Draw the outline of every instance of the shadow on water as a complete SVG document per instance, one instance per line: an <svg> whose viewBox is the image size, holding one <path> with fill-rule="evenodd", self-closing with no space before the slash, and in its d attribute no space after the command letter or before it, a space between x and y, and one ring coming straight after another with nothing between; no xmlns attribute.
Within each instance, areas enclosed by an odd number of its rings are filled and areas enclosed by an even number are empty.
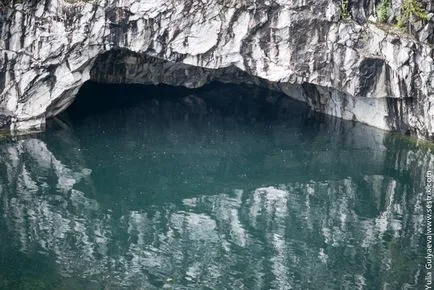
<svg viewBox="0 0 434 290"><path fill-rule="evenodd" d="M423 208L425 174L433 165L431 150L369 127L312 113L306 106L276 93L257 88L215 84L194 91L164 86L114 86L88 83L82 90L76 101L66 113L49 123L47 132L34 136L0 141L0 289L176 289L226 289L383 289L420 288L424 283Z"/></svg>

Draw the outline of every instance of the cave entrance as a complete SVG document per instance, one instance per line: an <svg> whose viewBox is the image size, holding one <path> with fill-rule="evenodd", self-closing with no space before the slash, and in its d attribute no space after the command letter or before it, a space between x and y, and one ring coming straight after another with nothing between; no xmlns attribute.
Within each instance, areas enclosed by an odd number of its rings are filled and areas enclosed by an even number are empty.
<svg viewBox="0 0 434 290"><path fill-rule="evenodd" d="M293 118L297 119L304 118L311 111L306 104L292 99L285 94L276 90L272 90L269 82L250 75L234 66L217 69L202 68L178 62L172 62L143 54L139 54L125 49L113 49L98 56L90 72L90 80L83 85L71 106L65 112L73 122L79 122L87 118L113 114L145 116L155 111L176 118L182 114L183 118L202 117L212 114L227 118L231 117L240 120L254 121L259 120L273 120Z"/></svg>
<svg viewBox="0 0 434 290"><path fill-rule="evenodd" d="M72 124L89 121L104 123L123 122L130 118L129 122L144 122L148 116L184 119L199 118L232 118L240 121L253 122L257 121L296 120L306 119L311 114L308 106L304 103L294 100L278 90L272 89L272 84L262 79L250 75L234 66L217 69L203 68L185 64L181 62L171 62L147 55L135 53L124 49L114 49L98 56L90 72L90 79L80 89L73 103L62 115L67 117Z"/></svg>
<svg viewBox="0 0 434 290"><path fill-rule="evenodd" d="M143 123L151 116L168 119L165 121L208 118L232 118L238 122L275 121L303 120L312 116L309 108L306 104L292 99L281 93L252 85L243 85L227 84L219 82L213 82L197 89L166 85L113 84L105 84L89 81L82 86L73 104L59 117L73 124L96 123L101 126L112 123L127 122Z"/></svg>

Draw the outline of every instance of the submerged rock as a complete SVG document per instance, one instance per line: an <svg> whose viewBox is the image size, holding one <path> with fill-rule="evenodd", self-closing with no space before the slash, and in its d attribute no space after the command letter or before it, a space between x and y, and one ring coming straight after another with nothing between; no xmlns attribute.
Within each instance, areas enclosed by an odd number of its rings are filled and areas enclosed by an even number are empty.
<svg viewBox="0 0 434 290"><path fill-rule="evenodd" d="M341 3L330 0L275 0L265 1L197 0L144 1L136 0L114 1L65 2L60 0L17 3L0 12L1 39L0 44L0 110L10 112L0 124L16 132L43 128L46 118L57 115L72 103L81 85L89 79L110 83L136 83L151 84L162 83L188 87L199 87L213 80L225 82L257 84L281 91L293 98L307 102L314 110L346 119L359 121L386 130L395 130L429 139L434 139L434 48L430 41L433 18L414 37L387 26L380 27L366 20L375 13L376 2L367 0L357 5L350 3L353 20L341 21Z"/></svg>

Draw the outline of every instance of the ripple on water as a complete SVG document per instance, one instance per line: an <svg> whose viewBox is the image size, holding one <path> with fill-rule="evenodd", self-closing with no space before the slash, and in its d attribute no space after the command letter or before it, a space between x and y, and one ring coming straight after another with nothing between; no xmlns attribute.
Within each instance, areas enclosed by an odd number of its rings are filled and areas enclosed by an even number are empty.
<svg viewBox="0 0 434 290"><path fill-rule="evenodd" d="M194 97L167 98L153 95L132 107L92 114L82 109L70 112L70 128L53 124L47 133L0 142L0 288L18 289L30 284L45 289L207 289L384 289L421 289L424 258L423 175L434 165L432 155L428 149L365 126L316 116L295 102L287 115L273 114L278 110L259 97L253 100L251 92L242 88L217 86L210 91L198 91ZM108 101L111 94L102 90L87 92L90 98L102 95ZM214 98L224 95L231 100L228 106ZM249 98L249 107L244 101Z"/></svg>

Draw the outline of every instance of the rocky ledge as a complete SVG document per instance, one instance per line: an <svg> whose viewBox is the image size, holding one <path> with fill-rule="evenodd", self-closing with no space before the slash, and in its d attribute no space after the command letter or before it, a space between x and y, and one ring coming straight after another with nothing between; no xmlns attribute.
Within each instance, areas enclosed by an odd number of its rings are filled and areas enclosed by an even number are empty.
<svg viewBox="0 0 434 290"><path fill-rule="evenodd" d="M342 20L342 2L333 0L101 0L71 3L60 0L42 0L11 4L0 11L0 127L5 127L16 133L43 129L46 119L60 113L72 103L81 85L88 80L112 83L162 83L191 87L199 87L211 81L257 84L281 91L291 97L308 103L314 110L338 117L362 122L382 129L399 131L434 141L434 47L432 43L434 22L433 14L429 12L427 21L422 22L412 36L387 25L376 25L374 17L378 4L375 0L349 1L348 9L353 19ZM427 3L427 12L434 11L434 5ZM399 6L399 1L392 0L392 7Z"/></svg>

